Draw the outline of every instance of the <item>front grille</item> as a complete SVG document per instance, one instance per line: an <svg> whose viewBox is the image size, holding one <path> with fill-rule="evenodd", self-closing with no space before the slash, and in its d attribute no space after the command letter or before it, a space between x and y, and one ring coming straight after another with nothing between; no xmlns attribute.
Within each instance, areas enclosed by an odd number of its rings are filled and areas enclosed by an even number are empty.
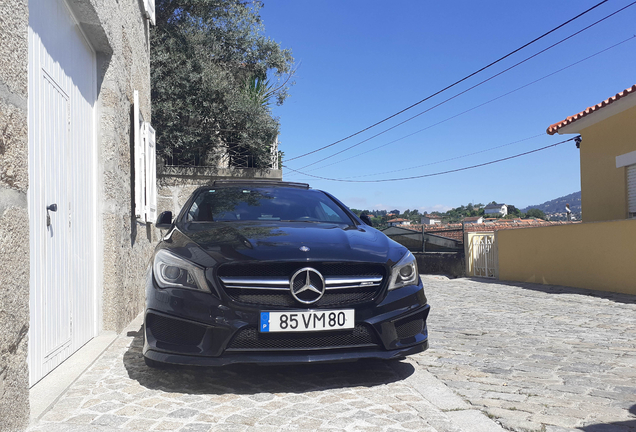
<svg viewBox="0 0 636 432"><path fill-rule="evenodd" d="M226 287L226 291L233 300L243 303L266 306L278 306L295 307L299 305L288 291L280 292L262 292L254 290L232 289ZM364 290L358 290L355 292L350 292L332 293L326 292L320 300L312 305L312 307L317 306L344 306L371 300L375 297L376 287L372 287Z"/></svg>
<svg viewBox="0 0 636 432"><path fill-rule="evenodd" d="M218 276L237 276L270 277L280 276L288 278L298 269L309 266L317 270L324 276L337 276L374 275L385 276L384 266L376 264L360 263L353 263L327 262L323 263L303 262L287 262L285 263L256 263L234 264L227 264L220 267L218 271Z"/></svg>
<svg viewBox="0 0 636 432"><path fill-rule="evenodd" d="M421 333L423 329L424 324L424 320L420 314L418 314L413 316L405 318L396 322L395 327L398 339L402 339L409 338Z"/></svg>
<svg viewBox="0 0 636 432"><path fill-rule="evenodd" d="M146 327L157 340L168 343L175 344L193 346L197 346L203 338L206 331L204 327L191 323L186 322L181 320L173 319L154 314L148 314L146 318Z"/></svg>
<svg viewBox="0 0 636 432"><path fill-rule="evenodd" d="M292 307L300 305L292 296L289 289L290 279L293 274L301 268L310 267L321 273L325 281L326 288L323 297L311 306L325 307L334 306L345 306L373 300L383 285L385 270L383 265L360 263L293 263L263 263L225 265L219 268L218 275L221 280L223 288L231 299L238 302L263 306L273 306Z"/></svg>
<svg viewBox="0 0 636 432"><path fill-rule="evenodd" d="M365 325L360 324L355 326L352 330L332 332L302 333L259 333L255 327L247 327L239 330L227 348L228 351L253 351L282 350L303 350L349 348L354 347L374 347L378 345L377 338L373 332Z"/></svg>

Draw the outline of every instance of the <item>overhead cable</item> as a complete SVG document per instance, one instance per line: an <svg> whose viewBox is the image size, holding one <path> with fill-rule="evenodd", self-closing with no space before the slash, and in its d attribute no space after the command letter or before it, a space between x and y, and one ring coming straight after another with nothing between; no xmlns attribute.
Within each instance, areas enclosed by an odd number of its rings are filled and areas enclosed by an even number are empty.
<svg viewBox="0 0 636 432"><path fill-rule="evenodd" d="M400 181L418 179L436 176L463 171L489 165L509 160L534 153L554 147L579 138L579 136L543 147L515 155L479 164L461 168L428 174L407 177L372 180L357 180L345 179L331 178L313 175L296 170L283 165L284 167L300 174L319 179L339 182L358 183L374 183Z"/></svg>
<svg viewBox="0 0 636 432"><path fill-rule="evenodd" d="M543 80L570 68L631 40L636 38L636 34L626 39L580 60L535 80L508 92L482 103L462 112L430 125L424 128L389 142L349 157L318 167L312 168L309 172L335 165L366 154L415 135L436 126L458 117L502 98ZM348 178L353 178L384 174L413 169L449 161L489 151L524 141L543 135L543 134L484 150L474 153L440 161L412 167L378 173L362 175Z"/></svg>
<svg viewBox="0 0 636 432"><path fill-rule="evenodd" d="M290 161L304 157L320 151L342 142L362 133L387 121L405 112L443 92L455 86L498 63L545 37L559 29L579 18L608 1L609 0L603 0L590 8L577 15L529 42L503 56L498 59L479 69L455 82L415 103L395 113L388 117L335 142L312 151L289 159Z"/></svg>
<svg viewBox="0 0 636 432"><path fill-rule="evenodd" d="M545 131L543 133L501 145L478 151L458 156L424 164L416 166L388 171L376 173L357 176L347 177L345 178L354 178L367 177L375 175L390 174L390 173L399 172L430 166L438 164L452 161L484 153L516 144L540 137L545 136Z"/></svg>
<svg viewBox="0 0 636 432"><path fill-rule="evenodd" d="M371 140L410 121L464 94L505 73L541 54L549 50L583 32L635 4L636 0L628 5L614 12L578 31L536 53L488 78L470 87L415 115L362 141L348 147L329 156L323 158L304 166L298 169L303 169L329 159Z"/></svg>

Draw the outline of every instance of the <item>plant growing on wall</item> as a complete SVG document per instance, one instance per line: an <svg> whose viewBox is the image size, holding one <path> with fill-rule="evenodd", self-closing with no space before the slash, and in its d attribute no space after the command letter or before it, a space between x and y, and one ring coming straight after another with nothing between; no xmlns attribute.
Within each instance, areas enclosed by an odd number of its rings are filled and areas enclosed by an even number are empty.
<svg viewBox="0 0 636 432"><path fill-rule="evenodd" d="M176 159L194 165L211 165L220 157L229 157L230 166L265 167L271 166L271 146L275 141L279 131L279 121L271 113L271 100L280 105L287 99L293 68L292 52L264 35L264 27L259 14L262 3L255 1L229 0L156 0L156 25L150 29L151 59L152 119L157 131L157 151L170 164Z"/></svg>

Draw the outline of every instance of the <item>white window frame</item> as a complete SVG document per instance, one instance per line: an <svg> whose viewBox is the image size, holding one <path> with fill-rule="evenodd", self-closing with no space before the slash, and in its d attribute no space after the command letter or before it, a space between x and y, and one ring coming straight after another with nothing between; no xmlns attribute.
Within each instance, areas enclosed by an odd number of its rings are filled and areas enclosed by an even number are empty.
<svg viewBox="0 0 636 432"><path fill-rule="evenodd" d="M147 223L155 223L157 216L157 187L156 164L156 148L155 129L147 122L143 123L144 148L146 161L146 182L145 217Z"/></svg>
<svg viewBox="0 0 636 432"><path fill-rule="evenodd" d="M135 182L134 187L135 201L135 217L139 220L145 217L145 164L146 160L144 151L145 147L143 143L140 116L138 91L136 89L134 92L133 117L134 153L134 165L135 173L134 178Z"/></svg>
<svg viewBox="0 0 636 432"><path fill-rule="evenodd" d="M134 90L134 97L133 118L134 138L134 165L135 173L134 178L135 212L135 216L138 221L144 223L155 223L157 215L157 195L156 172L156 148L155 131L149 123L141 121L139 109L139 100L138 91Z"/></svg>
<svg viewBox="0 0 636 432"><path fill-rule="evenodd" d="M636 167L636 150L622 155L616 156L616 167L621 168L625 167L625 174L627 194L627 218L636 218L636 203L633 202L633 198L630 204L630 196L636 195L636 185L632 182L630 185L630 172L633 177Z"/></svg>
<svg viewBox="0 0 636 432"><path fill-rule="evenodd" d="M626 166L627 197L628 215L629 219L636 218L636 164L631 164L633 165Z"/></svg>
<svg viewBox="0 0 636 432"><path fill-rule="evenodd" d="M143 0L145 12L147 17L153 25L156 25L155 12L155 0Z"/></svg>

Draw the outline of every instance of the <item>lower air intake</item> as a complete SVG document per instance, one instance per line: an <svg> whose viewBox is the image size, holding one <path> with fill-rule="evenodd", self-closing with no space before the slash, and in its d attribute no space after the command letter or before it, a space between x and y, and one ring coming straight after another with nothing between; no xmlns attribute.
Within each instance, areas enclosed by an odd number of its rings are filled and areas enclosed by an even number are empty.
<svg viewBox="0 0 636 432"><path fill-rule="evenodd" d="M230 351L304 350L321 349L331 349L355 347L375 347L378 343L373 331L364 325L356 325L353 330L323 333L300 333L296 334L284 333L259 333L256 328L250 327L240 329L226 350Z"/></svg>
<svg viewBox="0 0 636 432"><path fill-rule="evenodd" d="M418 314L413 316L405 318L396 322L395 325L397 336L400 339L404 339L412 337L417 335L421 333L423 329L424 325L424 320L421 315L422 314Z"/></svg>
<svg viewBox="0 0 636 432"><path fill-rule="evenodd" d="M193 346L198 345L203 338L206 330L204 327L191 323L154 314L148 314L146 320L146 329L158 340L166 343Z"/></svg>

